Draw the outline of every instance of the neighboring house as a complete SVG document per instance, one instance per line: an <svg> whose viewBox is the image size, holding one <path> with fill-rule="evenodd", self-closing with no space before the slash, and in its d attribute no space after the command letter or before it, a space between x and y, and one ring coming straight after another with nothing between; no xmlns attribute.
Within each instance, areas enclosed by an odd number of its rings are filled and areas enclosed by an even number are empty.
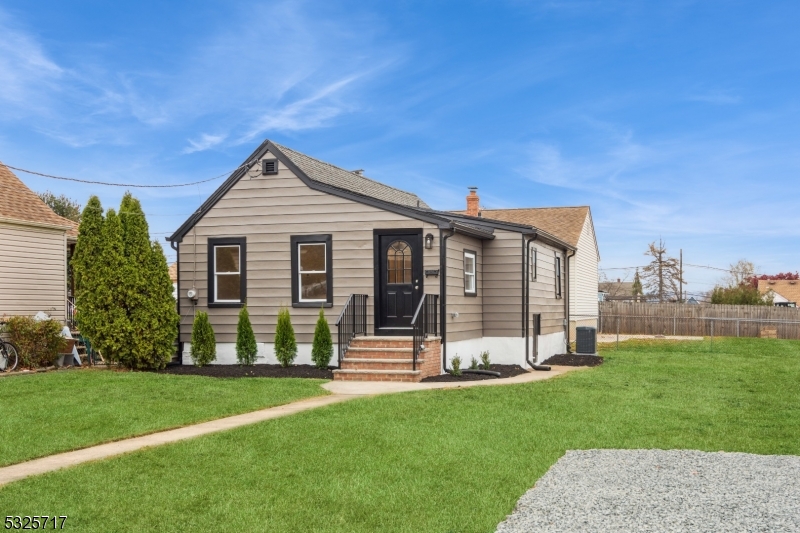
<svg viewBox="0 0 800 533"><path fill-rule="evenodd" d="M484 350L489 350L493 362L525 366L565 351L567 304L571 281L567 258L575 255L576 245L534 225L431 209L421 198L265 140L169 239L177 251L180 333L185 363L190 363L189 350L194 311L207 311L217 339L217 364L235 363L236 328L238 311L246 301L259 346L258 362L276 363L272 345L279 308L289 307L298 343L298 363L309 363L313 333L320 308L324 309L335 337L346 329L334 326L340 314L348 322L365 320L366 335L347 349L341 370L335 373L336 379L416 379L441 372L457 354L465 365ZM428 338L421 372L408 370L409 359L393 360L391 350L409 357L420 348L411 343L412 319L417 311L429 313L428 320L436 319L442 342ZM385 365L382 371L364 362L377 355ZM468 199L477 210L477 194ZM365 296L368 306L354 306ZM590 253L597 256L592 234Z"/></svg>
<svg viewBox="0 0 800 533"><path fill-rule="evenodd" d="M572 207L500 209L479 209L478 216L491 219L528 225L544 231L571 245L575 250L574 256L568 256L569 302L569 310L570 324L569 339L575 339L575 327L580 326L598 327L598 266L600 259L591 213L589 206ZM535 241L532 248L532 261L539 252Z"/></svg>
<svg viewBox="0 0 800 533"><path fill-rule="evenodd" d="M800 281L796 280L758 280L758 289L761 294L765 296L771 292L773 297L773 304L776 306L789 307L797 307L797 303L800 302Z"/></svg>
<svg viewBox="0 0 800 533"><path fill-rule="evenodd" d="M56 215L46 204L5 166L0 162L0 318L21 315L31 316L41 311L62 322L67 319L68 303L67 259L77 239L77 225L73 222Z"/></svg>
<svg viewBox="0 0 800 533"><path fill-rule="evenodd" d="M616 281L603 281L598 283L598 291L604 294L603 301L619 300L629 300L633 299L633 282L621 281L621 279L617 277Z"/></svg>

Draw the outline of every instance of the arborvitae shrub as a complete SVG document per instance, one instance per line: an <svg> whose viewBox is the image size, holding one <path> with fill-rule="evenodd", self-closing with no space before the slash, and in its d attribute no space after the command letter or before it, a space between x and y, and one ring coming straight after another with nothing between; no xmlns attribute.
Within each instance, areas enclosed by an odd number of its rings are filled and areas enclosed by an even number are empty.
<svg viewBox="0 0 800 533"><path fill-rule="evenodd" d="M247 306L244 305L239 313L237 328L236 353L239 364L249 366L255 363L257 356L257 345L255 337L249 317Z"/></svg>
<svg viewBox="0 0 800 533"><path fill-rule="evenodd" d="M208 318L208 314L199 310L196 314L193 325L191 341L191 356L196 366L205 366L216 359L216 344L214 332Z"/></svg>
<svg viewBox="0 0 800 533"><path fill-rule="evenodd" d="M471 358L471 363L469 368L472 370L477 370L479 369L479 365L478 360L474 357Z"/></svg>
<svg viewBox="0 0 800 533"><path fill-rule="evenodd" d="M455 376L459 376L462 374L461 369L461 358L458 356L454 356L451 361L451 374Z"/></svg>
<svg viewBox="0 0 800 533"><path fill-rule="evenodd" d="M484 370L490 370L490 355L488 350L484 351L480 354L482 365L481 365Z"/></svg>
<svg viewBox="0 0 800 533"><path fill-rule="evenodd" d="M279 312L277 321L274 345L275 355L277 359L283 367L287 367L291 365L296 357L297 353L297 346L294 331L291 322L290 314L288 309L282 308Z"/></svg>
<svg viewBox="0 0 800 533"><path fill-rule="evenodd" d="M323 309L320 309L319 317L315 329L312 350L312 359L317 367L321 369L326 369L330 363L333 353L333 344L330 331Z"/></svg>

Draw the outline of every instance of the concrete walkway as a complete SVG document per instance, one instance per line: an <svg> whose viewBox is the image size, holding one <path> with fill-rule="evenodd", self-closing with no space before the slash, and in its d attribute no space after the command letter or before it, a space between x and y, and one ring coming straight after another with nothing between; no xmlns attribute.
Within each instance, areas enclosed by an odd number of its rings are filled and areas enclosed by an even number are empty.
<svg viewBox="0 0 800 533"><path fill-rule="evenodd" d="M0 486L32 476L135 451L145 448L166 444L286 416L360 397L383 394L423 390L516 384L543 380L561 375L578 367L555 367L549 372L532 372L511 378L470 382L413 383L373 382L329 382L322 386L333 394L310 398L288 404L183 427L103 444L68 452L61 453L0 468Z"/></svg>
<svg viewBox="0 0 800 533"><path fill-rule="evenodd" d="M463 388L482 386L493 386L518 384L544 380L558 376L570 371L578 370L587 367L552 366L550 371L535 371L509 378L462 382L405 383L397 382L369 382L347 381L331 381L323 385L325 389L337 395L371 395L440 389Z"/></svg>

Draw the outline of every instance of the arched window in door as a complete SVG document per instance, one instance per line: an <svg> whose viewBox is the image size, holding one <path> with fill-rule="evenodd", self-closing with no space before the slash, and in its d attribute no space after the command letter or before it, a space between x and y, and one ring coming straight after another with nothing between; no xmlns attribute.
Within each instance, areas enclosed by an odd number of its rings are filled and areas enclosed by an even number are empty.
<svg viewBox="0 0 800 533"><path fill-rule="evenodd" d="M412 250L406 241L398 240L391 244L387 251L387 261L388 283L393 284L405 283L410 284L412 280Z"/></svg>

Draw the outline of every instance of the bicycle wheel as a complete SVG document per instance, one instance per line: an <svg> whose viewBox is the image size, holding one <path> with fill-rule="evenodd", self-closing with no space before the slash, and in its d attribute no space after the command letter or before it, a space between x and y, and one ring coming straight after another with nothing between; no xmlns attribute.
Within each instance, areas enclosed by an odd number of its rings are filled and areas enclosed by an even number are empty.
<svg viewBox="0 0 800 533"><path fill-rule="evenodd" d="M14 370L18 363L18 356L16 348L14 345L8 342L0 341L0 371L10 372Z"/></svg>

